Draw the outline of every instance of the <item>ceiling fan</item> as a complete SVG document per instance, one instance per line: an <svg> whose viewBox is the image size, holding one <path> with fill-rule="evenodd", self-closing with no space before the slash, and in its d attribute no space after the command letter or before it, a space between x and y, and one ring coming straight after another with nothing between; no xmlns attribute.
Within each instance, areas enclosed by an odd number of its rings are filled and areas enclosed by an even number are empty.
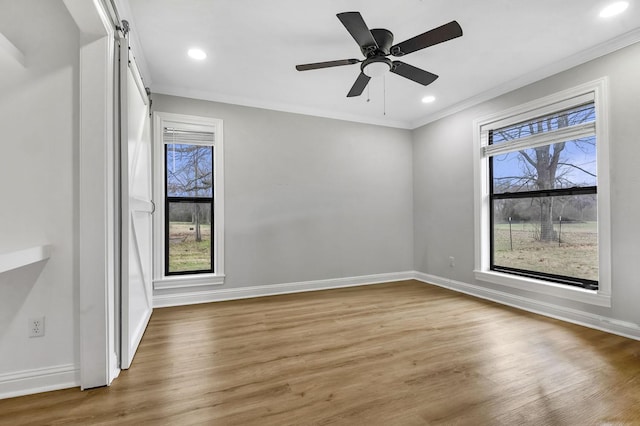
<svg viewBox="0 0 640 426"><path fill-rule="evenodd" d="M425 86L430 84L439 77L436 75L401 61L393 61L386 57L390 56L399 57L464 35L458 22L453 21L397 44L393 45L393 33L386 29L369 29L359 12L346 12L337 14L338 18L356 41L365 59L347 59L299 65L295 66L298 71L304 71L360 63L361 72L346 97L353 97L358 96L363 92L371 78L383 74L388 71L416 82Z"/></svg>

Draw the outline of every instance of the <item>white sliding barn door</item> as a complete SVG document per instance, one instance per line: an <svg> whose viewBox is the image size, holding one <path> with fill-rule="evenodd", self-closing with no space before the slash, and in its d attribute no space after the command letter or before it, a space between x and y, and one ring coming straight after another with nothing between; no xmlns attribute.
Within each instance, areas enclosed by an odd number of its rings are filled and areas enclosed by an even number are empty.
<svg viewBox="0 0 640 426"><path fill-rule="evenodd" d="M121 237L120 342L120 368L125 369L129 368L145 330L152 312L152 214L154 210L152 199L152 175L149 100L134 60L129 50L127 40L123 38L120 49L120 110L121 136L120 140L121 182Z"/></svg>

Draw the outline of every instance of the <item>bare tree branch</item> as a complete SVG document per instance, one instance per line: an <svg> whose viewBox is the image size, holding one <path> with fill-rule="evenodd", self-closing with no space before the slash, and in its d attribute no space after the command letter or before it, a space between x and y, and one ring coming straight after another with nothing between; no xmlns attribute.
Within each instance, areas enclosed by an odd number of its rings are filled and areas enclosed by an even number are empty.
<svg viewBox="0 0 640 426"><path fill-rule="evenodd" d="M519 151L519 152L524 159L530 164L534 167L537 167L537 162L535 161L523 150L524 151Z"/></svg>
<svg viewBox="0 0 640 426"><path fill-rule="evenodd" d="M589 171L574 164L559 162L558 165L566 166L575 168L591 176L596 177L597 177L597 175Z"/></svg>

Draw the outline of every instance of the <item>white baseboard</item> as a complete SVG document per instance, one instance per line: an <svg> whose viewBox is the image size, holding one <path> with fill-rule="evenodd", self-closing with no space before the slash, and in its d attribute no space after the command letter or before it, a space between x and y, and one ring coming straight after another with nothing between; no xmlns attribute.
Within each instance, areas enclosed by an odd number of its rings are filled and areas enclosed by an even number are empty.
<svg viewBox="0 0 640 426"><path fill-rule="evenodd" d="M513 307L534 313L622 336L636 340L640 340L640 325L599 315L536 300L472 284L452 280L419 272L414 272L414 279L430 285L434 285Z"/></svg>
<svg viewBox="0 0 640 426"><path fill-rule="evenodd" d="M109 362L109 372L110 370L107 386L110 386L113 381L114 380L118 377L121 371L119 367L118 357L116 353L112 352L110 355Z"/></svg>
<svg viewBox="0 0 640 426"><path fill-rule="evenodd" d="M430 285L434 285L538 314L637 340L640 340L640 325L557 305L531 299L501 291L414 271L397 272L353 277L257 286L173 294L154 295L154 307L164 307L230 300L358 286L414 279ZM0 374L0 399L80 386L80 371L78 367L71 364L4 374ZM119 368L112 371L112 379L118 376Z"/></svg>
<svg viewBox="0 0 640 426"><path fill-rule="evenodd" d="M536 300L481 286L448 279L415 271L405 271L396 273L389 273L343 278L235 288L206 290L154 295L153 302L156 308L223 301L284 294L375 284L413 279L424 283L438 286L534 313L569 322L633 339L640 340L640 325L618 320L612 318Z"/></svg>
<svg viewBox="0 0 640 426"><path fill-rule="evenodd" d="M80 369L72 364L22 371L0 375L0 399L10 398L20 396L80 386Z"/></svg>
<svg viewBox="0 0 640 426"><path fill-rule="evenodd" d="M371 275L290 283L223 289L203 290L170 294L156 294L153 298L154 308L175 306L250 298L283 294L313 291L383 283L414 279L414 271L406 271L395 273L386 273Z"/></svg>

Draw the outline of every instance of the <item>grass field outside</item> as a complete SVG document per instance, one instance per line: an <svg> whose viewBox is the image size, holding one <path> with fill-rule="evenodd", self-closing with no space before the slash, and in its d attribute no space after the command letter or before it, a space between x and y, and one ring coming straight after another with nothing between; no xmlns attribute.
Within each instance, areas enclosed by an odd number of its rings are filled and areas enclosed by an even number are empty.
<svg viewBox="0 0 640 426"><path fill-rule="evenodd" d="M560 235L560 241L542 242L535 238L538 227L534 222L512 223L510 234L509 223L502 223L494 225L494 265L515 268L592 280L598 281L597 222L571 222L563 223ZM557 223L554 228L557 233L560 229Z"/></svg>
<svg viewBox="0 0 640 426"><path fill-rule="evenodd" d="M494 224L494 265L592 280L598 281L597 222L573 222L563 223L559 241L543 242L535 239L537 228L535 223L525 222L512 224L510 233L508 223ZM202 242L195 241L195 224L188 222L170 222L169 239L169 272L181 272L211 269L211 228L209 224L201 224ZM557 223L555 227L556 232L561 231Z"/></svg>
<svg viewBox="0 0 640 426"><path fill-rule="evenodd" d="M169 229L169 272L180 272L204 270L211 270L211 226L208 224L200 224L202 241L197 242L195 236L195 225L190 222L170 222Z"/></svg>

